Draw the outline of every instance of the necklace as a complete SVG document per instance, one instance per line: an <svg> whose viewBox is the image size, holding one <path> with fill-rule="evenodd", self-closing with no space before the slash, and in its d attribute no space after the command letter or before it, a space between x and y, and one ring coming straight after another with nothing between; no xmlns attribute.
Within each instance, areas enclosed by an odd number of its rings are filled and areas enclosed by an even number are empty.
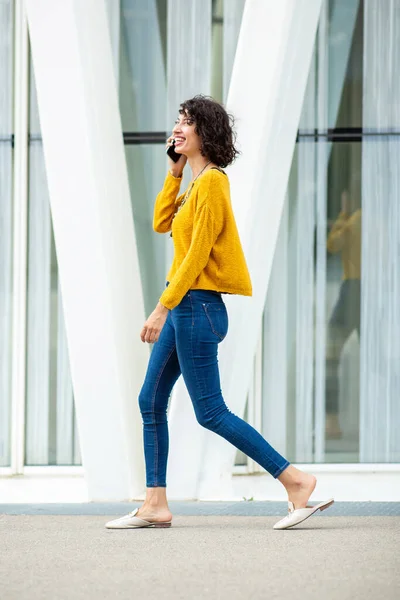
<svg viewBox="0 0 400 600"><path fill-rule="evenodd" d="M193 180L191 184L188 188L183 199L173 217L173 221L178 213L182 208L186 202L196 181L204 171L206 168L211 162L212 161L209 161L198 174ZM172 222L171 225L171 230L170 237L172 237Z"/></svg>

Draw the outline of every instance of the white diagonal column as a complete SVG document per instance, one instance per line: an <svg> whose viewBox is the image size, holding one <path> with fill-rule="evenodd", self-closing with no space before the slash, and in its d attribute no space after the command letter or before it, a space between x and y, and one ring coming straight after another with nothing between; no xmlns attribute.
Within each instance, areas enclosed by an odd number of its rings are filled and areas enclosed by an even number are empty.
<svg viewBox="0 0 400 600"><path fill-rule="evenodd" d="M230 318L230 334L220 348L220 365L223 395L230 409L239 416L243 415L265 300L291 162L322 0L246 0L227 104L228 110L236 116L238 135L242 156L229 170L233 205L253 283L253 295L251 299L240 297L226 299ZM190 467L197 472L197 489L185 487L185 477L181 477L181 483L174 477L174 495L207 498L231 497L231 475L236 449L223 439L208 431L203 431L203 447L197 453L197 461ZM187 429L177 432L171 422L171 437L179 435L179 442L173 442L172 450L184 455L184 449L191 447L191 431ZM172 455L175 470L179 470L179 456Z"/></svg>
<svg viewBox="0 0 400 600"><path fill-rule="evenodd" d="M37 88L38 102L62 294L81 449L90 499L128 499L141 493L145 486L141 423L137 397L144 376L148 355L148 346L143 346L138 336L145 318L144 312L115 80L113 69L113 59L104 0L25 0Z"/></svg>

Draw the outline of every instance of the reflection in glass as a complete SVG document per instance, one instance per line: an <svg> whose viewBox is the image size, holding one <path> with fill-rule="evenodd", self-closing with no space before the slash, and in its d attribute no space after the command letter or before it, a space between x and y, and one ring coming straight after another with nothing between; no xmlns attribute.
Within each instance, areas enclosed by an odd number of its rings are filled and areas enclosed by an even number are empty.
<svg viewBox="0 0 400 600"><path fill-rule="evenodd" d="M327 228L326 289L325 406L325 461L330 462L357 462L359 458L359 383L360 359L361 272L361 150L362 144L361 140L357 142L345 141L328 144L328 166L326 176ZM336 0L330 2L329 50L328 65L329 71L328 104L329 126L345 132L362 126L363 38L363 2ZM336 97L336 105L333 104L332 97Z"/></svg>
<svg viewBox="0 0 400 600"><path fill-rule="evenodd" d="M327 248L330 253L340 255L343 274L338 296L328 322L326 361L326 435L328 439L337 439L342 437L339 415L340 411L339 400L339 367L343 349L353 332L357 332L358 340L360 336L361 261L361 210L359 192L344 190L341 195L342 206L341 211L331 227L327 241Z"/></svg>
<svg viewBox="0 0 400 600"><path fill-rule="evenodd" d="M332 141L327 136L328 128L356 127L362 123L363 21L362 2L334 0L323 4L318 32L305 94L299 128L299 137L294 154L268 292L264 316L264 380L263 433L275 447L293 462L357 462L359 458L359 377L360 363L359 340L361 316L360 304L361 284L361 141Z"/></svg>
<svg viewBox="0 0 400 600"><path fill-rule="evenodd" d="M264 384L263 433L291 462L397 462L400 458L400 438L398 434L400 419L400 313L398 306L400 283L400 82L396 75L400 54L400 0L384 3L374 0L331 0L324 2L302 110L298 142L295 149L264 315Z"/></svg>

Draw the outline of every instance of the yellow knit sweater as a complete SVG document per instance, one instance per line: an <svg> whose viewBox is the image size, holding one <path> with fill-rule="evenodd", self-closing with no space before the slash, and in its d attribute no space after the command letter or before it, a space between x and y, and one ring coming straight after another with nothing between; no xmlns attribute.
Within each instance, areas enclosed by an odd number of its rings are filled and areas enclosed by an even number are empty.
<svg viewBox="0 0 400 600"><path fill-rule="evenodd" d="M169 232L172 228L174 247L174 258L167 277L169 284L160 297L160 303L169 309L176 307L189 289L202 289L248 296L252 296L252 287L231 204L229 181L225 174L215 169L210 169L197 179L186 202L174 219L174 215L185 194L178 196L182 178L176 178L168 172L162 191L158 194L155 204L153 226L155 231L161 233Z"/></svg>
<svg viewBox="0 0 400 600"><path fill-rule="evenodd" d="M342 210L332 227L327 240L327 248L330 253L336 253L341 252L341 256L343 269L343 279L361 279L361 273L361 208L350 215Z"/></svg>

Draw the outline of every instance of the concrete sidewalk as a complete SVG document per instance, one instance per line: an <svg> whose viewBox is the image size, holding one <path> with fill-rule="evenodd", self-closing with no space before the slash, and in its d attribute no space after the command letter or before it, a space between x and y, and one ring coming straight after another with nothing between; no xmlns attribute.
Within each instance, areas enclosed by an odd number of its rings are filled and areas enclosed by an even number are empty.
<svg viewBox="0 0 400 600"><path fill-rule="evenodd" d="M136 599L193 599L240 600L245 599L314 600L397 600L400 596L400 516L331 516L315 516L292 530L275 531L271 528L278 518L269 516L184 515L174 512L173 525L169 529L107 530L103 526L110 516L68 515L0 514L0 562L1 600L27 600ZM118 509L116 516L124 513Z"/></svg>

